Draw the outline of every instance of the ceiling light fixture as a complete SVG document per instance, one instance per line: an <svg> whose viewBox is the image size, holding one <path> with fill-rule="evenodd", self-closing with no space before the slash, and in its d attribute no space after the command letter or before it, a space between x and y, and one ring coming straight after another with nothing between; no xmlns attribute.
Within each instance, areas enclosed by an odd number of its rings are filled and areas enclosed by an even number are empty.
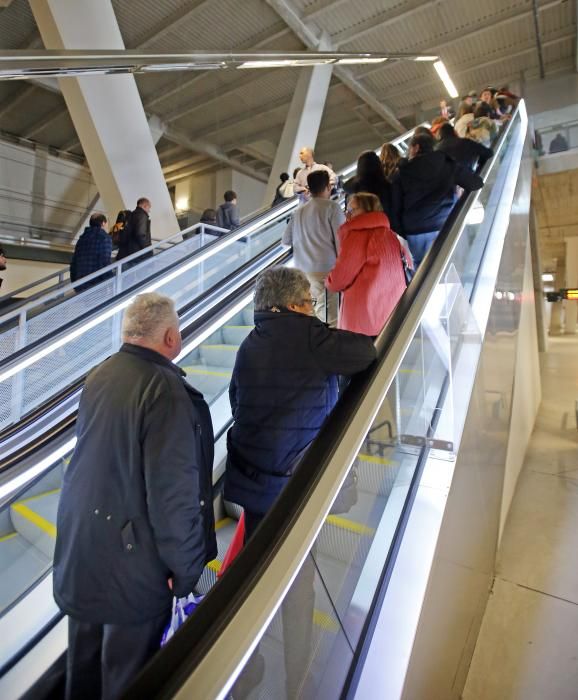
<svg viewBox="0 0 578 700"><path fill-rule="evenodd" d="M256 60L247 61L242 63L238 66L238 69L270 68L293 67L305 67L333 63L335 59L323 59L289 59L267 60L260 61Z"/></svg>
<svg viewBox="0 0 578 700"><path fill-rule="evenodd" d="M439 56L431 55L430 56L426 55L424 56L418 56L413 59L414 61L421 62L431 62L439 60Z"/></svg>
<svg viewBox="0 0 578 700"><path fill-rule="evenodd" d="M443 61L439 60L434 63L434 67L445 87L448 93L451 98L457 98L459 94L455 85L451 79Z"/></svg>
<svg viewBox="0 0 578 700"><path fill-rule="evenodd" d="M388 60L386 57L381 57L377 58L373 57L369 57L365 58L348 58L338 59L335 63L343 65L368 64L377 64L382 63Z"/></svg>

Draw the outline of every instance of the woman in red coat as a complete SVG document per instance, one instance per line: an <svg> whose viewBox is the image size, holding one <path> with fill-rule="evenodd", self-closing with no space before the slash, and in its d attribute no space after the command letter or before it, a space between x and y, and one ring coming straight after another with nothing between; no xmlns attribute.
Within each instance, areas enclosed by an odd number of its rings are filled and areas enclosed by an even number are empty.
<svg viewBox="0 0 578 700"><path fill-rule="evenodd" d="M350 198L348 211L350 219L339 228L340 250L335 266L326 279L326 287L333 292L342 292L342 301L339 314L339 328L372 336L379 334L406 287L404 268L402 261L402 251L411 266L406 252L395 233L391 230L388 218L383 212L377 196L367 193L358 193Z"/></svg>

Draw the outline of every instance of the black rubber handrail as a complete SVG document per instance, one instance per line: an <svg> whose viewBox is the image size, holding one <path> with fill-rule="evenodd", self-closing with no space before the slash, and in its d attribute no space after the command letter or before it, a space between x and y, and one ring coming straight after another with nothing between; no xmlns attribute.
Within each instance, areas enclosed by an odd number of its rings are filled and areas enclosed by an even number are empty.
<svg viewBox="0 0 578 700"><path fill-rule="evenodd" d="M196 611L192 622L183 626L174 642L161 649L122 697L126 700L139 700L145 696L150 700L163 700L173 696L231 622L242 605L245 598L266 570L287 534L297 523L304 505L316 489L322 475L333 455L340 438L355 416L396 338L403 332L404 323L430 272L428 262L436 258L452 232L453 228L471 194L464 193L401 298L376 342L378 360L373 366L353 378L274 505L248 543L236 558L225 576L219 580ZM492 168L510 127L502 131L493 157L487 162L482 171L484 179Z"/></svg>

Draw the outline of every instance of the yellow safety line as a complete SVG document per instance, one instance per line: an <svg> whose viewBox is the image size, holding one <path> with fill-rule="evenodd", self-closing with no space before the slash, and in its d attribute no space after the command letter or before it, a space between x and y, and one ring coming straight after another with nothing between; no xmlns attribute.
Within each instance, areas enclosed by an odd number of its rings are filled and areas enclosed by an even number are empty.
<svg viewBox="0 0 578 700"><path fill-rule="evenodd" d="M339 629L339 625L331 615L325 612L315 609L313 613L313 623L317 626L331 632L337 632Z"/></svg>
<svg viewBox="0 0 578 700"><path fill-rule="evenodd" d="M210 376L214 376L226 378L230 378L232 374L232 370L229 372L222 372L206 370L202 370L193 368L183 368L186 373L189 374L201 375Z"/></svg>
<svg viewBox="0 0 578 700"><path fill-rule="evenodd" d="M222 566L222 562L218 560L212 560L206 565L207 567L208 568L216 573L218 573L220 570Z"/></svg>
<svg viewBox="0 0 578 700"><path fill-rule="evenodd" d="M399 372L404 373L417 373L421 374L421 372L420 370L412 369L405 369L403 368L399 370Z"/></svg>
<svg viewBox="0 0 578 700"><path fill-rule="evenodd" d="M365 462L379 464L388 466L397 464L396 461L376 456L363 453L359 453L357 458L360 460Z"/></svg>
<svg viewBox="0 0 578 700"><path fill-rule="evenodd" d="M12 539L18 535L18 534L19 533L15 532L0 537L0 542L8 541L8 540Z"/></svg>
<svg viewBox="0 0 578 700"><path fill-rule="evenodd" d="M202 344L200 347L204 349L215 349L231 351L235 352L239 349L239 345L219 344Z"/></svg>
<svg viewBox="0 0 578 700"><path fill-rule="evenodd" d="M11 508L51 537L56 539L56 526L26 506L23 502L12 504Z"/></svg>
<svg viewBox="0 0 578 700"><path fill-rule="evenodd" d="M340 516L334 515L330 515L326 518L326 522L336 527L361 535L370 536L375 533L374 529L368 527L364 525Z"/></svg>
<svg viewBox="0 0 578 700"><path fill-rule="evenodd" d="M230 517L225 517L217 522L215 525L215 531L217 531L234 520Z"/></svg>
<svg viewBox="0 0 578 700"><path fill-rule="evenodd" d="M46 496L55 494L60 492L61 490L62 489L58 488L33 496L29 497L25 499L23 499L18 503L26 503L40 499Z"/></svg>

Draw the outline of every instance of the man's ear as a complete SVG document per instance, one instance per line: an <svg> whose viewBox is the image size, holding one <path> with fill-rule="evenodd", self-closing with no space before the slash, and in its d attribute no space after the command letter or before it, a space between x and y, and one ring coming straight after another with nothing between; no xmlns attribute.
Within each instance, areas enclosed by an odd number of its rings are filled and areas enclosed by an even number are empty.
<svg viewBox="0 0 578 700"><path fill-rule="evenodd" d="M175 328L171 326L171 327L167 328L165 332L163 339L166 346L170 348L176 347L178 341L177 332Z"/></svg>

